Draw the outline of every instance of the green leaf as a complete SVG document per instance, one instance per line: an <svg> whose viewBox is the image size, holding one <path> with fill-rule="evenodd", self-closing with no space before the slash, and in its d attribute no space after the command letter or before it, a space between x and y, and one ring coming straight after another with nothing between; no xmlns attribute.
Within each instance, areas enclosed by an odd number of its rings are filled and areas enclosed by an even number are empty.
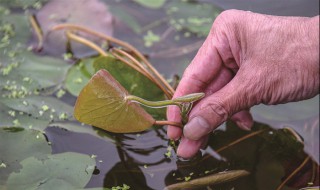
<svg viewBox="0 0 320 190"><path fill-rule="evenodd" d="M21 162L22 168L19 172L13 173L9 176L8 183L8 190L21 189L68 189L83 188L87 184L91 177L95 166L95 160L91 158L87 155L71 152L67 152L59 154L49 155L47 159L38 159L34 157L27 158Z"/></svg>
<svg viewBox="0 0 320 190"><path fill-rule="evenodd" d="M212 4L204 3L199 3L192 1L171 1L167 6L167 13L170 18L170 24L174 27L179 31L183 29L189 30L189 31L197 34L200 36L207 36L214 20L220 13L222 10Z"/></svg>
<svg viewBox="0 0 320 190"><path fill-rule="evenodd" d="M46 157L46 154L51 154L51 148L48 144L44 135L40 131L34 130L25 130L21 128L10 127L8 128L0 128L0 162L4 167L0 167L0 187L5 184L8 177L10 173L16 172L21 168L20 161L31 156L38 158L42 158Z"/></svg>
<svg viewBox="0 0 320 190"><path fill-rule="evenodd" d="M33 95L35 96L29 96L22 98L0 98L0 102L12 109L19 112L23 112L29 114L34 117L40 118L44 120L60 120L71 119L73 110L72 106L69 105L53 97L47 96L37 96Z"/></svg>
<svg viewBox="0 0 320 190"><path fill-rule="evenodd" d="M15 110L12 109L8 107L0 102L0 127L14 126L17 127L30 128L37 129L43 131L48 125L50 121L49 120L41 119L30 116L27 114L26 113Z"/></svg>
<svg viewBox="0 0 320 190"><path fill-rule="evenodd" d="M76 102L74 112L75 118L81 122L95 126L111 132L120 133L138 132L150 128L155 122L153 118L140 107L137 103L126 101L125 97L129 94L106 70L100 70L91 78L89 82L82 90Z"/></svg>
<svg viewBox="0 0 320 190"><path fill-rule="evenodd" d="M0 43L0 47L2 48L6 48L7 52L0 51L0 55L1 55L5 53L9 53L8 48L12 50L18 48L18 42L20 46L26 44L28 40L31 36L30 28L28 23L30 23L25 15L17 14L1 15L0 13L0 38L2 39ZM4 35L8 37L9 42L7 46L3 46L3 39ZM19 32L21 31L26 31L24 32Z"/></svg>
<svg viewBox="0 0 320 190"><path fill-rule="evenodd" d="M148 8L157 9L162 7L166 1L167 0L135 0L133 1L143 6Z"/></svg>
<svg viewBox="0 0 320 190"><path fill-rule="evenodd" d="M161 89L156 86L155 84L142 74L133 69L122 62L110 56L106 57L100 57L95 60L93 64L96 71L102 69L106 69L129 93L129 94L137 96L147 100L153 101L157 101L165 99L165 96ZM158 120L165 118L165 109L162 108L156 109L142 106L148 113L152 115L152 117Z"/></svg>
<svg viewBox="0 0 320 190"><path fill-rule="evenodd" d="M15 8L25 8L32 7L38 9L40 8L42 3L44 3L49 0L1 0L0 5L3 5Z"/></svg>
<svg viewBox="0 0 320 190"><path fill-rule="evenodd" d="M87 58L89 59L84 59L82 60L78 63L72 66L68 72L65 83L66 90L67 89L72 95L77 96L78 96L81 90L87 83L90 79L94 72L93 64L94 58Z"/></svg>

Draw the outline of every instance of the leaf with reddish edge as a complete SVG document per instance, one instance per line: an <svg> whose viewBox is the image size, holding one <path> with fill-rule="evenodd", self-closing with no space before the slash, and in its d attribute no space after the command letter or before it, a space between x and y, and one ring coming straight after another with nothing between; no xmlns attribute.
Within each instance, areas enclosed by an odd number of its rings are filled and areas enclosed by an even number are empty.
<svg viewBox="0 0 320 190"><path fill-rule="evenodd" d="M79 95L75 105L74 114L75 118L81 122L115 133L127 133L144 131L152 126L155 122L154 118L150 115L137 103L126 100L126 96L129 95L127 91L105 70L101 69L90 80L86 86L82 90Z"/></svg>

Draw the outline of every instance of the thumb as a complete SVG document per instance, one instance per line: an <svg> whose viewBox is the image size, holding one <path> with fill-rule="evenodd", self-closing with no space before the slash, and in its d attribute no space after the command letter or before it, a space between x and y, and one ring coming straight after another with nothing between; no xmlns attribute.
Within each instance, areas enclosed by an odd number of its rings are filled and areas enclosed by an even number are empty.
<svg viewBox="0 0 320 190"><path fill-rule="evenodd" d="M245 79L248 77L240 74L240 69L236 76L226 85L223 88L202 100L193 108L190 114L189 121L185 126L183 130L184 136L189 139L198 140L205 136L212 131L234 114L242 110L247 109L256 104L257 98L250 98L252 97L256 97L254 91L258 91L254 88L254 83L250 82L254 80Z"/></svg>

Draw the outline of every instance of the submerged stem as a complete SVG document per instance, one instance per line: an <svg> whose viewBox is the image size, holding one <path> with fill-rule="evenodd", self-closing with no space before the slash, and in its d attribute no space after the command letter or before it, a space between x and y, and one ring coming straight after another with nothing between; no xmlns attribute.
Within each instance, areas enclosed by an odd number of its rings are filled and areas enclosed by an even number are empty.
<svg viewBox="0 0 320 190"><path fill-rule="evenodd" d="M261 130L254 132L253 132L238 139L230 143L229 144L222 147L216 150L217 154L218 153L238 143L242 142L242 141L254 136L255 136L268 130L266 129L261 129Z"/></svg>
<svg viewBox="0 0 320 190"><path fill-rule="evenodd" d="M293 171L278 187L277 190L281 190L288 181L295 175L307 164L310 159L310 156L307 156L304 160L300 165L300 166Z"/></svg>

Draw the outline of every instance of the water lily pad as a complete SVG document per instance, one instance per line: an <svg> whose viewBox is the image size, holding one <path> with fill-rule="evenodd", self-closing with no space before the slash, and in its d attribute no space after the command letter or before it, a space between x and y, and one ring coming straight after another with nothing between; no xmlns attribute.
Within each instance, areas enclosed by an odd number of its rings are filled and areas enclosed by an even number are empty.
<svg viewBox="0 0 320 190"><path fill-rule="evenodd" d="M156 8L161 8L164 4L167 1L165 0L135 0L133 1L145 7L149 8L158 9Z"/></svg>
<svg viewBox="0 0 320 190"><path fill-rule="evenodd" d="M52 189L54 186L54 189L70 189L83 188L87 184L91 177L95 166L95 160L87 155L71 152L67 152L59 154L49 155L47 159L40 159L32 157L26 159L21 162L22 168L19 172L12 173L9 177L7 185L8 185L7 190L15 189Z"/></svg>
<svg viewBox="0 0 320 190"><path fill-rule="evenodd" d="M42 3L44 3L49 0L1 0L0 4L15 8L26 8L30 7L37 8L37 9L41 7Z"/></svg>
<svg viewBox="0 0 320 190"><path fill-rule="evenodd" d="M74 112L75 118L81 122L101 128L108 131L119 133L137 132L145 130L151 127L155 123L154 119L137 104L137 103L126 101L125 97L129 94L107 71L102 69L95 74L81 92L76 103Z"/></svg>
<svg viewBox="0 0 320 190"><path fill-rule="evenodd" d="M140 73L128 66L124 63L110 56L106 57L101 57L97 58L94 62L94 67L96 71L102 69L107 70L129 93L129 94L137 96L147 100L153 101L157 101L165 99L165 96L161 89L159 88L151 81L146 77ZM142 106L148 113L152 115L153 118L160 120L165 118L165 109L162 108L156 109L146 107Z"/></svg>
<svg viewBox="0 0 320 190"><path fill-rule="evenodd" d="M66 88L72 95L77 96L78 96L83 87L85 86L90 79L94 73L93 63L94 59L95 58L87 58L89 59L84 59L82 60L78 63L72 66L68 72L65 82L65 86Z"/></svg>
<svg viewBox="0 0 320 190"><path fill-rule="evenodd" d="M29 128L36 129L42 131L47 127L50 121L45 119L36 118L29 115L23 112L18 111L8 107L0 102L0 127L14 126L17 127Z"/></svg>
<svg viewBox="0 0 320 190"><path fill-rule="evenodd" d="M207 36L209 32L214 19L218 16L221 11L221 9L217 7L212 4L204 3L198 3L195 1L171 1L167 6L167 13L170 18L170 24L174 27L179 31L183 29L186 29L201 36Z"/></svg>
<svg viewBox="0 0 320 190"><path fill-rule="evenodd" d="M51 153L51 148L48 144L45 137L42 132L35 130L25 130L22 128L8 127L10 128L0 128L0 162L4 167L0 167L0 186L5 184L8 177L10 173L18 171L21 167L19 162L28 157L32 156L36 158L42 158L46 157L46 155Z"/></svg>
<svg viewBox="0 0 320 190"><path fill-rule="evenodd" d="M53 97L45 96L37 96L33 95L35 96L30 96L22 98L0 98L0 102L1 102L12 109L17 111L20 112L20 111L31 115L31 116L40 118L48 120L60 120L71 119L72 117L72 106L69 105Z"/></svg>
<svg viewBox="0 0 320 190"><path fill-rule="evenodd" d="M6 90L1 93L2 95L19 95L19 96L33 93L33 90L51 87L58 85L62 82L68 70L71 66L61 59L45 56L36 55L32 52L28 51L27 41L28 41L31 34L28 20L26 15L11 14L3 17L0 16L0 21L1 27L0 37L6 38L8 42L0 45L2 50L0 52L1 59L0 70L0 90Z"/></svg>
<svg viewBox="0 0 320 190"><path fill-rule="evenodd" d="M31 32L29 32L30 27L29 26L28 17L22 14L14 14L10 13L9 15L0 15L0 28L1 45L0 47L3 48L7 49L7 52L0 52L0 55L2 55L9 52L8 49L12 50L17 48L17 43L18 43L23 46L28 40L31 35ZM3 39L5 35L7 40ZM20 31L26 31L24 32L18 32ZM4 43L7 42L9 43Z"/></svg>

